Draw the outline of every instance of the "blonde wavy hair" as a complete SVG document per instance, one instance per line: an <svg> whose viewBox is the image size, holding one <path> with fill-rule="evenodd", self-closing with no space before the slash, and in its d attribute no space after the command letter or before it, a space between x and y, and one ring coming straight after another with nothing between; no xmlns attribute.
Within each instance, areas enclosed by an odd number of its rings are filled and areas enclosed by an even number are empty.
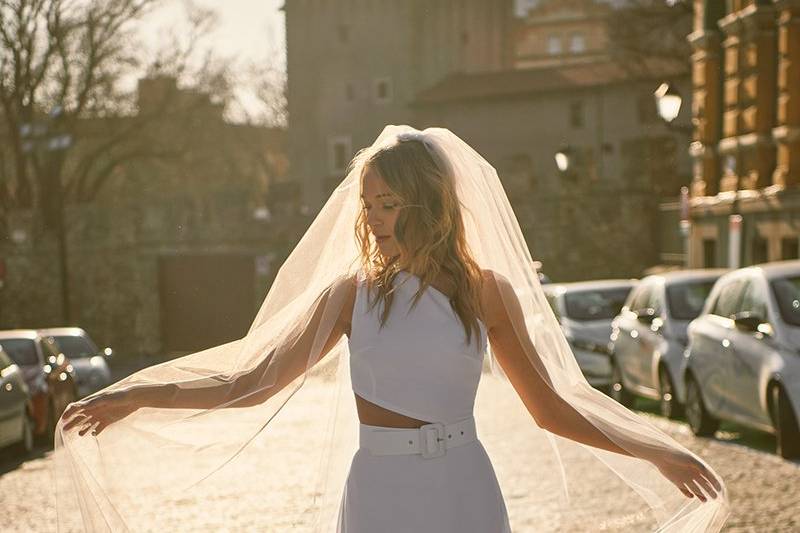
<svg viewBox="0 0 800 533"><path fill-rule="evenodd" d="M363 178L368 169L372 169L381 177L400 203L394 234L401 254L390 258L380 253L368 227L366 210L362 209L357 219L355 230L360 250L360 260L370 295L375 288L376 294L370 305L370 309L383 300L384 306L381 318L381 327L386 323L393 300L394 279L400 271L405 271L420 278L420 287L412 302L412 309L426 289L441 273L445 273L457 290L450 299L450 305L464 326L467 344L474 332L479 346L480 333L478 319L483 317L481 294L483 279L482 270L473 258L467 244L460 203L455 188L455 177L439 167L423 143L417 140L401 140L374 153L363 162L359 185L363 192Z"/></svg>

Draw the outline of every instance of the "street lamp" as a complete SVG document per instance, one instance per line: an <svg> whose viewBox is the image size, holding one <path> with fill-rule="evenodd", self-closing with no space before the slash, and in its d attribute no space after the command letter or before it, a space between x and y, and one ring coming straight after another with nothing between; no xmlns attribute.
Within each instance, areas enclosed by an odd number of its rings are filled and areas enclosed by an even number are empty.
<svg viewBox="0 0 800 533"><path fill-rule="evenodd" d="M556 165L560 172L564 172L568 171L572 162L573 156L572 149L568 146L564 146L556 152L554 157Z"/></svg>
<svg viewBox="0 0 800 533"><path fill-rule="evenodd" d="M675 89L673 85L665 81L655 90L654 95L659 115L666 123L671 124L679 114L682 102L682 98L679 92Z"/></svg>

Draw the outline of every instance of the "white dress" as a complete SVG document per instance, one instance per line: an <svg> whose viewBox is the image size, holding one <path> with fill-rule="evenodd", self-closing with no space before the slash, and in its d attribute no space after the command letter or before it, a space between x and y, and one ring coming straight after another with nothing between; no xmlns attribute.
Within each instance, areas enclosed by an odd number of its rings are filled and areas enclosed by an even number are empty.
<svg viewBox="0 0 800 533"><path fill-rule="evenodd" d="M383 328L379 330L381 303L369 311L365 284L359 279L349 341L351 379L354 392L366 400L401 414L429 422L449 424L471 419L487 341L485 325L480 324L480 341L476 343L474 335L467 344L463 326L450 305L448 297L433 287L428 287L414 308L410 309L411 301L419 286L419 278L401 271L395 281L396 288L390 314ZM480 439L462 445L447 449L443 456L426 458L419 454L395 455L374 455L362 445L353 457L340 505L337 532L342 533L510 533L507 511L493 467ZM359 424L360 441L372 431L409 431Z"/></svg>

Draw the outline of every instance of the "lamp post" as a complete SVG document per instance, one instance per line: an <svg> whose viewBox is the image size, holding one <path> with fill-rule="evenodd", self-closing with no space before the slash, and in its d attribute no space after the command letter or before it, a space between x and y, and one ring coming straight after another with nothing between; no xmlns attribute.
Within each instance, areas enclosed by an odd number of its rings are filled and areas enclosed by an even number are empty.
<svg viewBox="0 0 800 533"><path fill-rule="evenodd" d="M565 145L560 148L555 154L554 157L556 165L560 172L564 173L568 171L573 163L574 156L573 151L570 147Z"/></svg>
<svg viewBox="0 0 800 533"><path fill-rule="evenodd" d="M673 122L679 114L682 104L682 97L678 90L670 82L662 82L655 91L654 95L657 111L659 116L670 129L683 133L690 134L692 130L691 126L678 125Z"/></svg>
<svg viewBox="0 0 800 533"><path fill-rule="evenodd" d="M20 134L23 139L23 151L34 155L41 151L45 160L44 168L46 185L49 190L45 191L45 198L49 198L51 203L46 204L43 214L47 216L50 227L55 230L58 245L59 267L61 280L62 306L62 319L66 326L70 321L70 302L68 274L66 231L64 217L64 207L63 190L58 161L72 144L72 136L63 130L63 108L59 105L55 105L45 121L34 121L20 125Z"/></svg>

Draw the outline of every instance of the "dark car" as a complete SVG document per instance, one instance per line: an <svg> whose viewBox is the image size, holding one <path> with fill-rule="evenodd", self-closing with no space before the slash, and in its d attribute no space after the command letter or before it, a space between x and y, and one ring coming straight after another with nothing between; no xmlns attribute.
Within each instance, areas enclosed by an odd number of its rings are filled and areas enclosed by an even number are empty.
<svg viewBox="0 0 800 533"><path fill-rule="evenodd" d="M78 399L78 392L72 366L68 358L60 352L55 341L51 338L41 336L36 330L0 330L0 346L16 364L21 369L22 375L30 391L35 422L34 434L47 444L52 444L56 423L68 404Z"/></svg>
<svg viewBox="0 0 800 533"><path fill-rule="evenodd" d="M15 446L15 451L25 455L33 449L34 429L33 408L28 389L19 366L0 348L0 447Z"/></svg>

